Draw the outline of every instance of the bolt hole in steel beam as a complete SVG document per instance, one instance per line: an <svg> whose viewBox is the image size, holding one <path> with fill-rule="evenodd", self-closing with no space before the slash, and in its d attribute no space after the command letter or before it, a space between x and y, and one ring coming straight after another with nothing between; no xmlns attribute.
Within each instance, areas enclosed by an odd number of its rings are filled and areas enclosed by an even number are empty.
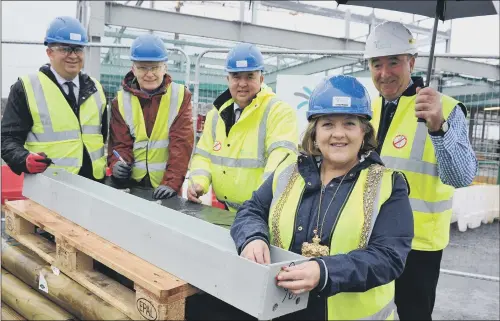
<svg viewBox="0 0 500 321"><path fill-rule="evenodd" d="M282 266L305 262L308 258L271 246L271 265L261 265L243 258L238 255L233 241L227 229L130 194L124 193L111 187L62 171L49 168L45 173L33 175L25 175L23 195L124 249L231 305L259 319L267 320L307 308L308 293L297 295L290 293L276 285L275 278Z"/></svg>

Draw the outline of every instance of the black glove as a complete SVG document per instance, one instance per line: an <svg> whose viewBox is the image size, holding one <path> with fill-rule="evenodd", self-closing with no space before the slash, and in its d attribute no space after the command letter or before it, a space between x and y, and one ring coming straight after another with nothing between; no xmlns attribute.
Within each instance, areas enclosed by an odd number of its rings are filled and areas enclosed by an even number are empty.
<svg viewBox="0 0 500 321"><path fill-rule="evenodd" d="M126 179L130 178L132 169L130 166L125 163L121 161L119 161L114 164L112 172L113 176L119 179Z"/></svg>
<svg viewBox="0 0 500 321"><path fill-rule="evenodd" d="M153 194L153 198L158 199L167 199L177 195L177 194L171 187L164 185L160 185L154 190Z"/></svg>

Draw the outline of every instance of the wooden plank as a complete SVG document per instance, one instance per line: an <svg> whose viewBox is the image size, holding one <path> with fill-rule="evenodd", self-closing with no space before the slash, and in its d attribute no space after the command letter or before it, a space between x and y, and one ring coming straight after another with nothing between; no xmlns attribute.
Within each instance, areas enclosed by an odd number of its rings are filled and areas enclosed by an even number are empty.
<svg viewBox="0 0 500 321"><path fill-rule="evenodd" d="M1 312L1 320L27 320L24 318L15 311L9 306L3 302L2 301Z"/></svg>
<svg viewBox="0 0 500 321"><path fill-rule="evenodd" d="M196 288L107 241L34 202L29 200L6 202L6 214L9 218L10 228L6 229L8 234L49 263L54 265L72 279L134 320L175 320L184 319L185 298L197 292ZM135 292L109 277L99 272L93 270L93 262L94 258L134 282ZM35 233L35 226L40 228L55 236L55 243Z"/></svg>
<svg viewBox="0 0 500 321"><path fill-rule="evenodd" d="M17 200L19 201L6 202L6 208L10 211L50 233L57 238L63 238L67 244L95 259L133 281L136 284L149 291L160 298L160 300L167 300L168 297L178 294L188 293L193 291L191 286L185 282L130 253L96 235L38 204L30 200ZM22 233L27 227L23 224L20 229Z"/></svg>

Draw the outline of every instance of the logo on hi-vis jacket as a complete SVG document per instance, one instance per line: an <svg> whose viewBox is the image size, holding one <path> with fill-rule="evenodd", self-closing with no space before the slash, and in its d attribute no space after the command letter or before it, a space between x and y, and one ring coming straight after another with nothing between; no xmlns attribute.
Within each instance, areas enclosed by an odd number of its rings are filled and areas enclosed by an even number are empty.
<svg viewBox="0 0 500 321"><path fill-rule="evenodd" d="M398 149L400 149L406 146L408 140L407 139L404 135L397 135L393 140L393 146Z"/></svg>
<svg viewBox="0 0 500 321"><path fill-rule="evenodd" d="M220 151L221 147L221 143L219 141L215 141L214 145L213 146L213 151Z"/></svg>

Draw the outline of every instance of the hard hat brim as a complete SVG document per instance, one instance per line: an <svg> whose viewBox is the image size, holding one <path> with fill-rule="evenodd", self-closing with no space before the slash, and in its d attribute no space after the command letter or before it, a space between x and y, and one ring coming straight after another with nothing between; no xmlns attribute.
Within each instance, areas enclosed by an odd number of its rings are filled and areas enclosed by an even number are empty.
<svg viewBox="0 0 500 321"><path fill-rule="evenodd" d="M307 114L307 120L309 121L314 117L324 116L339 115L352 115L365 118L368 120L372 120L372 116L361 112L356 112L336 111L334 110L329 112L319 111L308 111Z"/></svg>
<svg viewBox="0 0 500 321"><path fill-rule="evenodd" d="M232 73L241 72L258 71L264 71L264 70L263 66L260 66L256 67L248 67L230 68L225 68L225 71L228 72Z"/></svg>
<svg viewBox="0 0 500 321"><path fill-rule="evenodd" d="M131 61L148 62L164 62L168 61L168 58L166 57L143 57L139 58L135 57L131 57L130 59Z"/></svg>
<svg viewBox="0 0 500 321"><path fill-rule="evenodd" d="M44 42L45 47L46 45L56 43L73 45L84 46L88 46L88 42L79 41L73 40L66 40L51 38L46 38Z"/></svg>

